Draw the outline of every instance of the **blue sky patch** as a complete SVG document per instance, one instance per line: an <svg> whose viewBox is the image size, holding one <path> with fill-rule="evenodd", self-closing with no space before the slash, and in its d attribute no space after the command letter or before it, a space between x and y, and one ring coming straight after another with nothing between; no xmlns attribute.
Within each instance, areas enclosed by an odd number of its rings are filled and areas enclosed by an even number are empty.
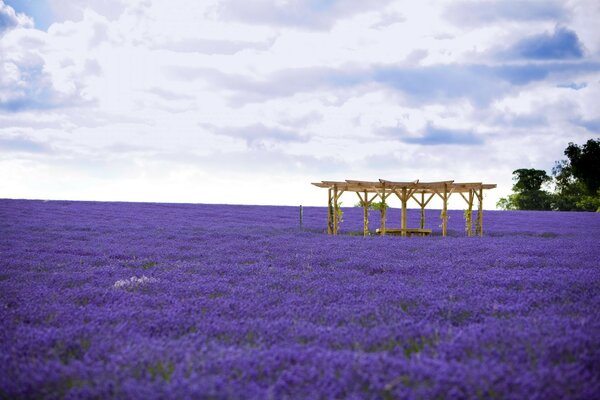
<svg viewBox="0 0 600 400"><path fill-rule="evenodd" d="M46 0L4 0L5 4L9 5L18 13L23 13L33 18L35 27L45 31L54 21L54 13Z"/></svg>
<svg viewBox="0 0 600 400"><path fill-rule="evenodd" d="M504 55L510 57L537 60L548 60L577 59L582 58L584 54L583 46L575 32L565 28L558 28L551 34L546 33L528 37L514 44Z"/></svg>
<svg viewBox="0 0 600 400"><path fill-rule="evenodd" d="M416 144L428 146L445 145L479 145L484 143L483 139L471 130L458 130L439 127L428 123L421 135L413 135L409 134L407 129L401 126L397 127L380 128L377 133L382 136L396 139L404 143L412 144Z"/></svg>
<svg viewBox="0 0 600 400"><path fill-rule="evenodd" d="M48 146L39 142L30 139L25 137L0 137L0 152L16 152L39 153L44 153L50 150Z"/></svg>

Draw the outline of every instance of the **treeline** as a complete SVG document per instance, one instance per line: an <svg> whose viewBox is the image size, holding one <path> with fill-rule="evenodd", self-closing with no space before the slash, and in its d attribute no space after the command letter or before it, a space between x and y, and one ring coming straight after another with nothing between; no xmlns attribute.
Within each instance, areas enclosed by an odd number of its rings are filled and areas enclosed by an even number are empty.
<svg viewBox="0 0 600 400"><path fill-rule="evenodd" d="M600 212L600 138L598 139L591 139L581 146L570 142L564 152L568 160L556 161L551 177L544 170L532 169L518 169L512 172L514 184L512 188L513 193L497 202L497 207L507 210L547 210L570 211L593 211Z"/></svg>

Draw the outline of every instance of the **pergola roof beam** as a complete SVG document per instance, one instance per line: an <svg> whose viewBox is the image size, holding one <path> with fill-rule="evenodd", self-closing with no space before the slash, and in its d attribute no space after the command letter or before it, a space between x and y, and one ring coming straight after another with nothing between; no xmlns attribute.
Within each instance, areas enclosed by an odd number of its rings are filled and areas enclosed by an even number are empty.
<svg viewBox="0 0 600 400"><path fill-rule="evenodd" d="M415 193L434 193L445 189L454 193L464 192L465 193L471 190L486 189L494 189L498 185L478 182L455 182L451 180L434 182L421 182L417 180L408 182L391 181L380 179L379 182L373 181L348 180L344 181L324 181L312 183L312 185L322 188L332 188L336 186L339 190L358 191L362 191L366 190L372 193L379 193L383 191L386 193L391 192L394 190L406 188L415 190Z"/></svg>

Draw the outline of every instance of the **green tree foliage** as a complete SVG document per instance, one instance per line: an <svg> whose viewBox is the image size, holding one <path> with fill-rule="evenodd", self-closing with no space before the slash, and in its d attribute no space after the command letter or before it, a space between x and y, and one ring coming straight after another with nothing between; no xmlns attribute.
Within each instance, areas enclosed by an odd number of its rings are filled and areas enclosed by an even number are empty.
<svg viewBox="0 0 600 400"><path fill-rule="evenodd" d="M499 200L497 204L498 207L506 209L531 210L551 210L552 202L552 195L547 191L542 189L542 185L550 182L551 178L545 171L534 169L519 169L512 172L515 183L512 188L514 193L505 198Z"/></svg>
<svg viewBox="0 0 600 400"><path fill-rule="evenodd" d="M554 176L555 192L553 208L560 211L575 211L580 209L577 204L586 194L586 189L583 183L575 178L572 172L572 168L569 162L565 160L557 161L552 171L553 176Z"/></svg>
<svg viewBox="0 0 600 400"><path fill-rule="evenodd" d="M555 202L555 209L563 211L600 211L600 139L590 139L584 145L580 146L570 142L564 153L569 159L556 162L553 172L556 187Z"/></svg>
<svg viewBox="0 0 600 400"><path fill-rule="evenodd" d="M557 161L552 171L553 181L543 170L529 169L518 169L513 172L513 179L515 183L512 188L514 193L498 201L497 207L504 209L537 210L584 211L600 211L600 139L590 139L584 145L580 146L570 142L564 152L568 160ZM552 194L542 189L543 184L549 184L551 180L554 184L555 190Z"/></svg>
<svg viewBox="0 0 600 400"><path fill-rule="evenodd" d="M384 202L374 202L374 201L369 204L369 209L372 210L380 211L383 209L387 209L390 207ZM362 200L354 204L355 207L360 207L361 209L364 205L364 203Z"/></svg>
<svg viewBox="0 0 600 400"><path fill-rule="evenodd" d="M573 176L584 184L588 195L596 195L600 186L600 139L590 139L581 147L572 143L569 144L564 153L569 159L570 164Z"/></svg>
<svg viewBox="0 0 600 400"><path fill-rule="evenodd" d="M384 219L384 214L385 212L389 207L387 203L383 201L379 202L374 202L374 201L369 204L369 208L370 210L379 211L382 219L383 217ZM355 204L355 207L364 207L364 203L362 200Z"/></svg>

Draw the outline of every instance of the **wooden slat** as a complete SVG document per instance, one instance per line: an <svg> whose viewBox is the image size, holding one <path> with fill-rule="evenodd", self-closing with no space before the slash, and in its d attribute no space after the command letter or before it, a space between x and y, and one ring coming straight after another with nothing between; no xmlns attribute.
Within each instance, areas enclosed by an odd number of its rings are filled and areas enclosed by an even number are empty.
<svg viewBox="0 0 600 400"><path fill-rule="evenodd" d="M352 185L356 185L366 187L381 187L381 182L377 181L371 181L351 180L346 180L346 182Z"/></svg>
<svg viewBox="0 0 600 400"><path fill-rule="evenodd" d="M411 181L392 181L380 179L379 181L364 181L356 180L334 181L324 181L310 183L313 185L322 188L332 188L335 184L340 188L358 189L363 190L366 188L369 190L382 189L386 188L391 189L395 188L399 189L404 187L409 188L413 188L420 192L423 190L443 189L446 184L449 188L462 189L479 189L480 187L484 189L494 189L498 185L478 182L455 182L451 180L447 181L429 182L420 182L419 180Z"/></svg>
<svg viewBox="0 0 600 400"><path fill-rule="evenodd" d="M480 188L478 187L482 185L482 182L455 182L451 184L454 186L469 187L473 187Z"/></svg>
<svg viewBox="0 0 600 400"><path fill-rule="evenodd" d="M459 192L460 196L468 203L466 204L470 204L469 200L464 196L463 192ZM470 189L469 192L470 194L470 191L473 189Z"/></svg>
<svg viewBox="0 0 600 400"><path fill-rule="evenodd" d="M428 203L432 200L435 195L435 193L431 193L430 197L425 201L424 206L424 207L427 206Z"/></svg>
<svg viewBox="0 0 600 400"><path fill-rule="evenodd" d="M364 201L360 193L361 192L355 192L358 197L359 197L361 206L364 204Z"/></svg>
<svg viewBox="0 0 600 400"><path fill-rule="evenodd" d="M411 236L414 234L421 236L427 236L431 235L432 231L431 229L409 228L400 229L396 228L389 228L384 232L390 234L395 235L399 234L403 236ZM379 228L376 231L377 234L384 234Z"/></svg>
<svg viewBox="0 0 600 400"><path fill-rule="evenodd" d="M417 187L418 181L419 180L401 182L397 181L392 181L381 179L378 180L383 184L384 182L386 186L387 187L391 189L412 188Z"/></svg>
<svg viewBox="0 0 600 400"><path fill-rule="evenodd" d="M443 189L445 185L449 185L453 183L455 181L451 180L447 180L449 181L426 182L421 182L420 180L416 186L418 190L423 189Z"/></svg>
<svg viewBox="0 0 600 400"><path fill-rule="evenodd" d="M416 193L412 193L414 194L411 194L411 198L421 207L423 206L421 201L416 197L415 196Z"/></svg>

